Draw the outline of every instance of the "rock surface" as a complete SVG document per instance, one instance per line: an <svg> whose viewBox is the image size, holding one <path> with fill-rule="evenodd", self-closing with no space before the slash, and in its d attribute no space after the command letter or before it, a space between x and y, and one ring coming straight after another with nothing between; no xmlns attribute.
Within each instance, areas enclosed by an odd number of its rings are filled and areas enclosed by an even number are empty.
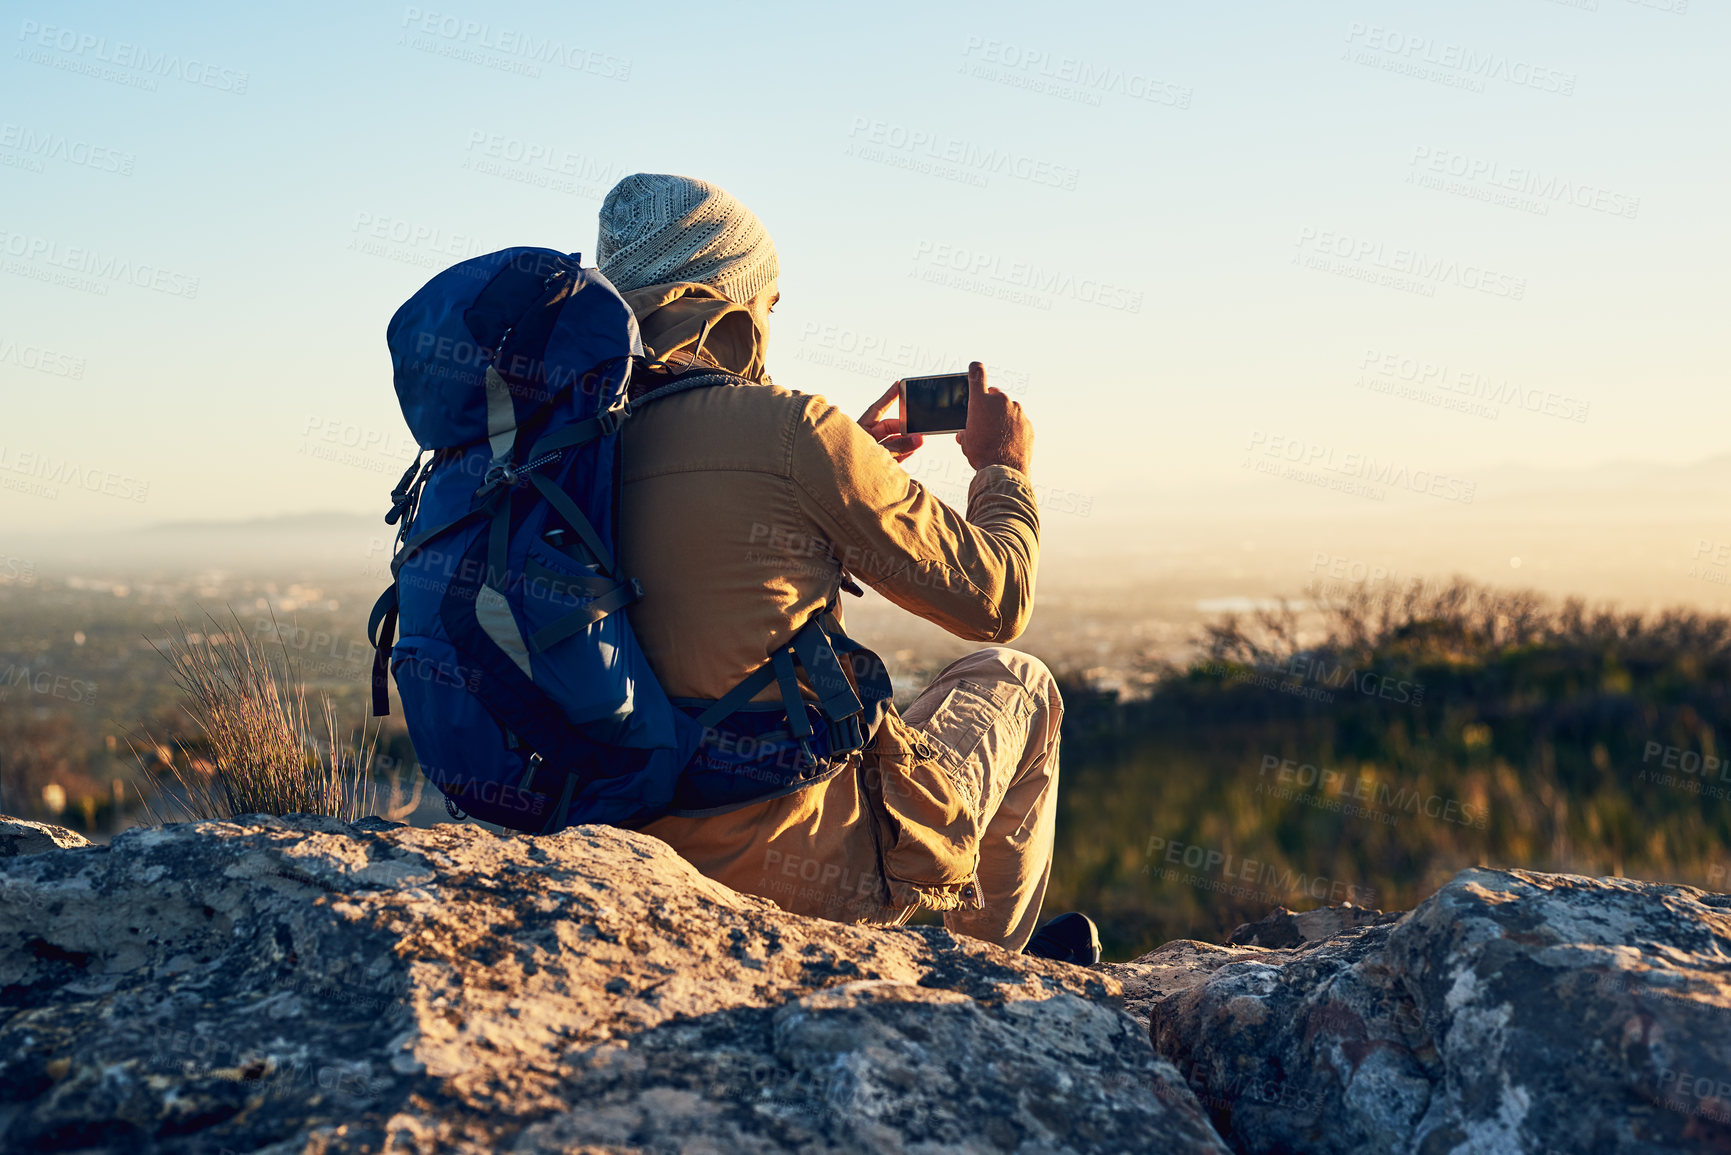
<svg viewBox="0 0 1731 1155"><path fill-rule="evenodd" d="M1116 969L1131 997L1148 1005L1156 1048L1180 1066L1233 1149L1244 1152L1634 1152L1731 1150L1731 896L1633 881L1472 868L1395 922L1366 925L1286 950L1171 944Z"/></svg>
<svg viewBox="0 0 1731 1155"><path fill-rule="evenodd" d="M1682 887L1514 871L1470 869L1404 916L1347 908L1275 913L1234 933L1237 946L1175 941L1135 961L1087 970L1016 956L932 928L870 929L801 918L703 879L656 839L586 826L549 839L500 838L476 827L258 818L126 832L111 844L0 858L0 1149L59 1151L908 1152L1345 1152L1448 1153L1731 1151L1731 898Z"/></svg>
<svg viewBox="0 0 1731 1155"><path fill-rule="evenodd" d="M1118 982L1122 991L1124 1009L1144 1028L1149 1028L1154 1007L1172 996L1204 983L1214 972L1229 964L1250 960L1276 965L1285 961L1291 953L1251 947L1221 946L1195 940L1173 940L1130 962L1102 964L1098 969Z"/></svg>
<svg viewBox="0 0 1731 1155"><path fill-rule="evenodd" d="M1395 921L1403 912L1386 912L1359 907L1349 902L1296 913L1284 907L1277 907L1273 912L1254 922L1240 925L1228 937L1228 946L1255 946L1274 949L1289 948L1329 938L1357 927Z"/></svg>
<svg viewBox="0 0 1731 1155"><path fill-rule="evenodd" d="M82 834L59 826L0 815L0 858L5 858L92 845Z"/></svg>
<svg viewBox="0 0 1731 1155"><path fill-rule="evenodd" d="M870 929L801 918L703 879L659 840L604 827L579 827L551 839L501 838L473 827L252 818L127 831L108 845L0 860L0 1148L10 1150L243 1151L1071 1152L1226 1151L1174 1067L1153 1055L1146 1033L1118 1008L1119 986L1105 974L1009 954L934 928Z"/></svg>

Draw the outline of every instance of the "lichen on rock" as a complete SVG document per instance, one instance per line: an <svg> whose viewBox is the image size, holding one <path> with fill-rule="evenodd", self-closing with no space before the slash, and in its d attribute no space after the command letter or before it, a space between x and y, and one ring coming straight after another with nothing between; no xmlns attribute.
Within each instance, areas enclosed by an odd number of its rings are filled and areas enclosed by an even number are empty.
<svg viewBox="0 0 1731 1155"><path fill-rule="evenodd" d="M1176 1062L1234 1150L1332 1152L1638 1152L1731 1149L1731 896L1631 880L1470 868L1398 921L1365 924L1291 949L1223 948L1186 974L1163 974L1169 994L1148 1004L1156 1049ZM1167 947L1126 966L1154 973Z"/></svg>
<svg viewBox="0 0 1731 1155"><path fill-rule="evenodd" d="M0 1148L7 1150L533 1152L1289 1152L1716 1151L1731 1148L1731 896L1629 880L1470 869L1405 915L1342 908L1272 914L1235 932L1236 946L1177 940L1131 962L1086 969L1016 955L934 928L872 929L795 916L705 879L657 839L607 827L578 827L551 838L499 837L479 828L254 816L125 832L109 846L40 850L0 859Z"/></svg>
<svg viewBox="0 0 1731 1155"><path fill-rule="evenodd" d="M551 838L499 837L477 828L255 816L126 832L109 844L0 862L0 1130L6 1149L405 1151L1032 1151L1225 1150L1191 1093L1119 1005L1119 986L1107 975L1008 953L934 928L870 929L799 917L705 879L657 839L607 827L578 827Z"/></svg>

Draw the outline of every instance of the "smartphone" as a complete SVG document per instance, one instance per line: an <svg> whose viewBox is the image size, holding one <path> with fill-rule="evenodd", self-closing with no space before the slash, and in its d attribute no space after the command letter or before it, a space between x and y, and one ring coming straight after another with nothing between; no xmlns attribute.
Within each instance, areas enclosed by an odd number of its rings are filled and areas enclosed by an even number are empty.
<svg viewBox="0 0 1731 1155"><path fill-rule="evenodd" d="M911 434L939 434L960 432L966 427L969 395L969 381L967 372L913 377L902 379L901 413L904 432Z"/></svg>

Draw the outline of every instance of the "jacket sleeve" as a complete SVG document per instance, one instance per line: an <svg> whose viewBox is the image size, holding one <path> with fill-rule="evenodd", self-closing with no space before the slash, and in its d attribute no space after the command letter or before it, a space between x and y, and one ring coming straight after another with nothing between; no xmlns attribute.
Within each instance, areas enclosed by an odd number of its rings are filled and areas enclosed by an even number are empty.
<svg viewBox="0 0 1731 1155"><path fill-rule="evenodd" d="M841 566L897 604L965 639L998 642L1011 641L1023 631L1032 613L1038 555L1038 511L1032 487L1024 473L1002 465L977 471L970 485L965 519L914 479L853 420L820 398L811 398L792 434L790 471L802 509L826 535Z"/></svg>

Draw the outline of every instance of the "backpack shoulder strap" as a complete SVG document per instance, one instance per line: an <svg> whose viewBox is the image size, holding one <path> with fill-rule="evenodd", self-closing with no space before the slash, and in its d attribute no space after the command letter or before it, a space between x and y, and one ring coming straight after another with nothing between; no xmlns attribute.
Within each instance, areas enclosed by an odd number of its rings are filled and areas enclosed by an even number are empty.
<svg viewBox="0 0 1731 1155"><path fill-rule="evenodd" d="M635 411L654 401L692 389L711 386L733 386L754 384L750 379L722 371L705 371L682 374L671 381L630 401L630 408Z"/></svg>

